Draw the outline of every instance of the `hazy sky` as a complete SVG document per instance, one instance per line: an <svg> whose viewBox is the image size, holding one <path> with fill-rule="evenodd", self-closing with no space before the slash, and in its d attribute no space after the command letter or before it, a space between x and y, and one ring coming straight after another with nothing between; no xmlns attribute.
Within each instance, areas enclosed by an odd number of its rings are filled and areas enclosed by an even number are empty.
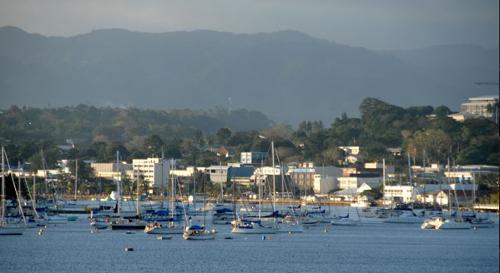
<svg viewBox="0 0 500 273"><path fill-rule="evenodd" d="M94 29L109 28L122 28L139 31L153 32L204 29L244 33L265 32L289 29L298 30L319 38L323 38L341 43L375 49L413 48L441 44L461 43L476 44L488 47L497 47L499 38L499 0L352 0L284 1L270 0L219 0L203 1L184 0L174 1L146 0L142 1L112 0L84 0L80 1L62 0L0 0L0 26L11 25L19 27L27 31L48 35L67 36L89 32Z"/></svg>

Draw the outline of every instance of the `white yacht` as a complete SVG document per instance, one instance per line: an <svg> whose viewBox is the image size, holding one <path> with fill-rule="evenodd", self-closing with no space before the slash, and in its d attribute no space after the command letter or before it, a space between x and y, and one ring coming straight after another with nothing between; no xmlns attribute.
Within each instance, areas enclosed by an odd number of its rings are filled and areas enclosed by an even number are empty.
<svg viewBox="0 0 500 273"><path fill-rule="evenodd" d="M206 229L205 226L193 225L189 225L184 229L183 234L183 239L188 240L211 240L215 239L216 232L215 229L209 230Z"/></svg>
<svg viewBox="0 0 500 273"><path fill-rule="evenodd" d="M445 219L441 217L437 217L426 220L421 226L422 229L439 229L443 230L452 229L471 229L472 225L468 222L463 221L461 218L455 218Z"/></svg>

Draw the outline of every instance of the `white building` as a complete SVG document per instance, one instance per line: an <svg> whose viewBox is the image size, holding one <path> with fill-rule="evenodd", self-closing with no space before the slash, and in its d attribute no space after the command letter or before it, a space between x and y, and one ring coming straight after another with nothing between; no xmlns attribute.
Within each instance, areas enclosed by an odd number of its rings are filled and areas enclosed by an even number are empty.
<svg viewBox="0 0 500 273"><path fill-rule="evenodd" d="M240 160L241 164L260 164L266 159L267 155L267 153L259 152L242 152L240 156Z"/></svg>
<svg viewBox="0 0 500 273"><path fill-rule="evenodd" d="M108 179L113 179L118 176L116 175L125 176L129 176L128 170L129 171L133 170L132 169L132 164L128 164L125 162L121 162L117 163L91 163L91 167L93 170L94 174L96 177L100 177ZM117 173L120 172L120 174Z"/></svg>
<svg viewBox="0 0 500 273"><path fill-rule="evenodd" d="M162 185L165 186L167 182L168 177L170 168L170 162L166 160L162 160L161 158L149 158L145 159L132 159L133 173L137 176L142 176L144 180L148 182L149 187L148 192L152 194L154 189L159 189Z"/></svg>
<svg viewBox="0 0 500 273"><path fill-rule="evenodd" d="M408 185L386 185L383 190L383 198L385 202L392 203L396 203L400 202L403 203L407 203L414 202L416 199L416 195L417 191L416 191L414 186Z"/></svg>
<svg viewBox="0 0 500 273"><path fill-rule="evenodd" d="M313 189L315 194L326 194L330 191L334 189L337 183L337 177L330 176L326 175L327 176L322 176L321 174L317 174L315 175L314 176L314 180Z"/></svg>
<svg viewBox="0 0 500 273"><path fill-rule="evenodd" d="M344 176L338 178L339 184L339 189L355 189L362 185L364 183L365 183L372 188L377 188L381 185L382 177L372 177L350 176Z"/></svg>
<svg viewBox="0 0 500 273"><path fill-rule="evenodd" d="M169 172L170 175L173 175L177 177L192 177L197 170L198 169L192 166L191 166L184 169L178 169L172 170L172 168Z"/></svg>
<svg viewBox="0 0 500 273"><path fill-rule="evenodd" d="M225 165L213 165L209 167L206 170L210 177L210 180L215 183L226 183L228 179L228 172L229 166Z"/></svg>
<svg viewBox="0 0 500 273"><path fill-rule="evenodd" d="M461 111L464 115L468 114L476 117L495 118L498 110L496 106L499 99L498 95L493 95L491 96L487 96L475 97L469 98L467 102L461 104Z"/></svg>
<svg viewBox="0 0 500 273"><path fill-rule="evenodd" d="M320 193L316 190L327 192L332 189L338 189L338 182L337 178L342 176L342 169L334 166L316 166L311 162L303 163L298 166L293 166L289 167L287 173L295 184L302 188L312 188L316 193ZM331 188L327 191L326 188ZM321 187L324 190L320 190Z"/></svg>
<svg viewBox="0 0 500 273"><path fill-rule="evenodd" d="M499 166L481 165L465 165L461 166L455 166L449 171L444 172L445 176L451 178L456 178L460 180L467 180L474 181L475 176L483 174L498 174L499 170Z"/></svg>

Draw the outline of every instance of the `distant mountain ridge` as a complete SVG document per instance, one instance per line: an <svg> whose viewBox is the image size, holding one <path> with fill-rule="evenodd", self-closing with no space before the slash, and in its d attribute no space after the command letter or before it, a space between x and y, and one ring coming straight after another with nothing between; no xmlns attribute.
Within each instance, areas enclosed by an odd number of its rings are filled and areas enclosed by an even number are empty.
<svg viewBox="0 0 500 273"><path fill-rule="evenodd" d="M454 45L402 51L373 51L359 47L353 47L315 38L297 31L286 31L252 34L237 34L204 30L187 32L144 33L118 29L99 30L71 37L47 37L37 34L31 34L14 27L1 27L0 35L0 107L5 108L12 104L42 107L84 104L101 106L106 105L119 105L163 109L208 109L219 106L231 109L243 108L261 111L276 121L296 124L303 120L322 120L330 122L344 111L353 116L358 114L358 106L364 97L376 97L401 106L420 105L446 105L455 110L467 97L495 93L485 87L474 86L475 81L498 81L498 50L490 50L475 46L460 46Z"/></svg>

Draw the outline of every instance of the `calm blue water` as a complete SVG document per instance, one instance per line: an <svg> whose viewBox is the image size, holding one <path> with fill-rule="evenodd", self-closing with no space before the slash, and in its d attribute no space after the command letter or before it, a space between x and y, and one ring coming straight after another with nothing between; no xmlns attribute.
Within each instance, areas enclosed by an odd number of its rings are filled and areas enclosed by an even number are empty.
<svg viewBox="0 0 500 273"><path fill-rule="evenodd" d="M324 226L308 228L303 234L290 235L286 234L271 235L270 240L262 240L262 235L230 235L230 226L217 226L219 233L214 241L185 241L179 236L169 240L157 240L155 235L147 235L140 231L128 235L121 231L106 230L95 234L90 233L86 220L48 228L43 236L38 236L35 229L29 230L22 236L0 236L0 272L204 272L364 272L454 272L499 272L499 243L498 216L494 216L497 223L495 228L471 230L454 230L438 231L420 230L419 226L398 224L368 223L354 227L344 227L328 226L329 232L324 232ZM125 252L124 247L133 247L135 251ZM233 236L234 240L224 240L227 235Z"/></svg>

